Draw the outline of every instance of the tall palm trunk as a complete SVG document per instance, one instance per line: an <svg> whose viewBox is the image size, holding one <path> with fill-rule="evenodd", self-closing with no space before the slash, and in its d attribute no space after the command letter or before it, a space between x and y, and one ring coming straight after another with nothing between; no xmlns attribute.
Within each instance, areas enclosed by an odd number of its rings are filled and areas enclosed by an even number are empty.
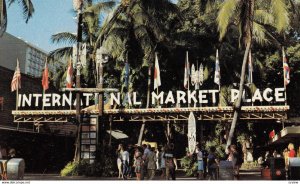
<svg viewBox="0 0 300 184"><path fill-rule="evenodd" d="M147 95L147 99L146 108L148 108L150 103L150 97L151 81L151 65L149 65L148 70L148 80ZM141 145L144 132L145 126L145 122L144 120L140 130L138 141L138 145Z"/></svg>
<svg viewBox="0 0 300 184"><path fill-rule="evenodd" d="M241 72L240 79L239 93L238 98L234 106L234 114L229 134L227 141L226 148L230 145L231 145L235 130L237 122L239 119L240 112L241 108L243 91L244 91L245 76L246 70L247 60L251 46L252 40L253 25L254 7L254 1L256 0L243 0L242 4L241 23L240 27L241 31L240 43L243 43L243 46L246 47L243 60ZM228 152L227 148L226 150L226 154Z"/></svg>
<svg viewBox="0 0 300 184"><path fill-rule="evenodd" d="M248 55L249 55L249 52L251 45L252 44L248 43L244 55L242 66L240 81L239 92L238 98L234 106L234 115L230 130L229 135L227 141L226 148L230 145L231 145L234 134L234 133L236 126L237 122L239 118L241 107L242 95L243 95L245 79L246 68ZM227 148L226 151L227 153Z"/></svg>

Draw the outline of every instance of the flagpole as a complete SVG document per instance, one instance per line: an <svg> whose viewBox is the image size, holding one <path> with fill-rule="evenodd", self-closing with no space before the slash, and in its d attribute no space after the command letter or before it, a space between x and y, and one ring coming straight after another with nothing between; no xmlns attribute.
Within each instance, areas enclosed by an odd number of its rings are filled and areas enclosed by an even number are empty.
<svg viewBox="0 0 300 184"><path fill-rule="evenodd" d="M284 85L285 99L285 105L287 105L287 100L286 85L286 81L285 83L286 79L286 73L284 67L284 61L286 56L285 55L284 51L284 47L282 47L282 58L283 72L283 76L284 80L283 81Z"/></svg>
<svg viewBox="0 0 300 184"><path fill-rule="evenodd" d="M188 79L187 77L188 82L187 80L188 86L188 93L190 89L189 84L190 86L189 82L190 74L189 69L190 71L189 62L188 51L186 51L187 57L187 62L186 60L187 64L187 69ZM190 103L188 101L188 107L190 107Z"/></svg>
<svg viewBox="0 0 300 184"><path fill-rule="evenodd" d="M42 110L44 110L44 98L45 90L43 88L42 101Z"/></svg>

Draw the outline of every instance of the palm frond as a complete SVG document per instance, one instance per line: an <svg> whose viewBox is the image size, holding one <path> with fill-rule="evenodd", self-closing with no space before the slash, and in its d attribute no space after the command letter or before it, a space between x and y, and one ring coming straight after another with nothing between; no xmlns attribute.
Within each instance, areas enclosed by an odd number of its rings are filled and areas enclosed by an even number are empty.
<svg viewBox="0 0 300 184"><path fill-rule="evenodd" d="M268 10L258 9L260 10L255 10L254 13L254 20L262 24L269 25L275 26L274 25L274 16L267 11Z"/></svg>
<svg viewBox="0 0 300 184"><path fill-rule="evenodd" d="M266 45L270 44L270 42L266 36L266 32L265 28L261 25L255 22L253 22L253 40L257 43L261 45Z"/></svg>
<svg viewBox="0 0 300 184"><path fill-rule="evenodd" d="M230 22L230 21L234 14L238 5L239 1L235 0L228 0L223 2L219 11L217 19L218 29L220 33L220 39L222 39L225 35L227 31L228 26Z"/></svg>
<svg viewBox="0 0 300 184"><path fill-rule="evenodd" d="M74 34L69 32L60 32L62 33L58 33L51 36L51 39L53 43L62 44L60 43L65 44L72 44L76 43L77 39L77 35Z"/></svg>
<svg viewBox="0 0 300 184"><path fill-rule="evenodd" d="M101 12L107 12L113 8L114 5L115 7L115 2L113 1L107 1L105 2L98 2L98 3L88 7L83 11L83 16L86 13L91 13L91 12L98 15Z"/></svg>
<svg viewBox="0 0 300 184"><path fill-rule="evenodd" d="M274 15L276 23L275 22L275 27L278 32L280 33L288 28L289 22L289 18L287 10L287 7L285 3L285 0L271 0L271 4L272 14Z"/></svg>
<svg viewBox="0 0 300 184"><path fill-rule="evenodd" d="M21 4L23 12L23 16L25 20L26 23L28 23L28 21L32 16L35 10L34 11L34 7L32 3L32 0L9 0L8 3L9 1L9 6L13 3L17 2L16 1L20 4Z"/></svg>
<svg viewBox="0 0 300 184"><path fill-rule="evenodd" d="M59 48L55 50L50 52L48 55L49 58L57 58L70 57L72 55L72 51L73 47L62 47L64 48Z"/></svg>

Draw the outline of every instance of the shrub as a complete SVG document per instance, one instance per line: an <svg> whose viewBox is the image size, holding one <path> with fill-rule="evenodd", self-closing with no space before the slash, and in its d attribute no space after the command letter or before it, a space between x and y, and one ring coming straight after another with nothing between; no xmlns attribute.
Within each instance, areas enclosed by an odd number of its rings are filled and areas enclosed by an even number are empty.
<svg viewBox="0 0 300 184"><path fill-rule="evenodd" d="M186 174L186 176L193 176L194 174L197 170L197 163L193 156L191 155L188 155L184 156L181 160L181 166L184 170Z"/></svg>

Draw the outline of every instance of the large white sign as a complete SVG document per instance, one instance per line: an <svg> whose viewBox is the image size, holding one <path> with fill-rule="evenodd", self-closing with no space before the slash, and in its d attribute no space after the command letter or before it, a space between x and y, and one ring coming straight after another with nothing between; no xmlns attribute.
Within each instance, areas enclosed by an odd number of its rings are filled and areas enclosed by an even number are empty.
<svg viewBox="0 0 300 184"><path fill-rule="evenodd" d="M150 99L152 105L158 104L160 105L167 104L165 105L188 104L216 104L219 94L219 90L205 90L183 91L174 91L164 92L162 91L158 94L152 91ZM20 107L37 107L41 105L40 103L42 103L44 107L60 107L76 105L75 95L72 96L72 93L64 94L48 93L50 94L19 94L19 98L18 105ZM258 89L254 92L250 98L246 98L245 91L243 94L243 102L285 102L285 92L284 88L276 88L274 89L268 88L263 90ZM122 96L121 93L115 93L105 94L105 98L110 100L110 105L116 105L127 104L135 106L141 106L142 104L141 100L136 91L131 93L127 93ZM90 102L93 98L94 94L90 93L82 93L81 106L89 106ZM239 92L237 89L231 89L231 95L230 93L232 103L237 100Z"/></svg>

